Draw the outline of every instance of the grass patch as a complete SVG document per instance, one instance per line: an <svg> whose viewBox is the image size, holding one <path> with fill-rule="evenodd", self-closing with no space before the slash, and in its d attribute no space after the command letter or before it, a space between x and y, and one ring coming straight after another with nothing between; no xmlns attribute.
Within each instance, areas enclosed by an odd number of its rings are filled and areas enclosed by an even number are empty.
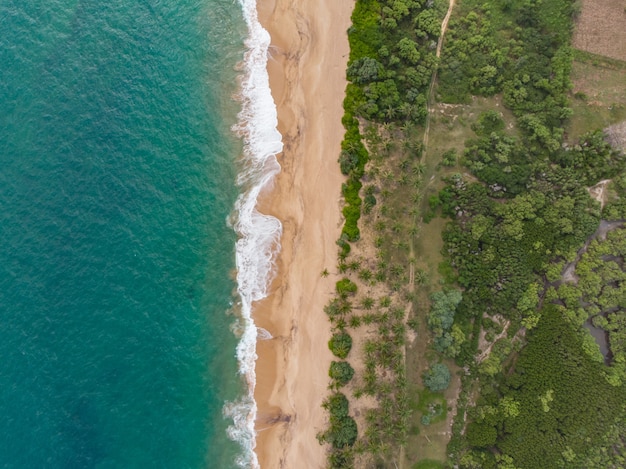
<svg viewBox="0 0 626 469"><path fill-rule="evenodd" d="M604 62L587 60L579 61L578 58L574 61L572 69L572 78L573 86L571 102L573 113L566 128L568 142L573 143L582 135L592 129L602 129L614 124L626 120L626 94L624 94L624 83L626 83L626 63L600 57ZM607 61L624 64L623 68L608 68L604 66ZM587 55L593 54L583 53Z"/></svg>
<svg viewBox="0 0 626 469"><path fill-rule="evenodd" d="M578 62L592 65L596 67L600 67L615 70L622 70L626 71L626 61L619 60L585 51L574 49L573 53L573 57L576 62Z"/></svg>
<svg viewBox="0 0 626 469"><path fill-rule="evenodd" d="M411 467L414 469L444 469L445 467L444 463L443 463L439 461L430 459L420 461Z"/></svg>
<svg viewBox="0 0 626 469"><path fill-rule="evenodd" d="M432 424L445 420L447 416L447 402L442 393L436 393L424 388L418 394L418 402L414 409L421 413L422 417L429 416L429 423Z"/></svg>

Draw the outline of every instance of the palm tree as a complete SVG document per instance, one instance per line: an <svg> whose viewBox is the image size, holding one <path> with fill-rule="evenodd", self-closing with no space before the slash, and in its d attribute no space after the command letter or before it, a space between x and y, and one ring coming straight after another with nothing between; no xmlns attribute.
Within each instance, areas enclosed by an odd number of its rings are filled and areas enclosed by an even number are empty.
<svg viewBox="0 0 626 469"><path fill-rule="evenodd" d="M349 322L349 326L352 328L356 328L360 327L361 323L361 317L356 315L354 315L350 317Z"/></svg>
<svg viewBox="0 0 626 469"><path fill-rule="evenodd" d="M414 274L414 278L416 283L420 285L422 285L428 282L429 277L429 273L423 269L417 269Z"/></svg>
<svg viewBox="0 0 626 469"><path fill-rule="evenodd" d="M393 118L397 115L397 109L391 106L384 110L386 118L390 121L394 119Z"/></svg>
<svg viewBox="0 0 626 469"><path fill-rule="evenodd" d="M370 269L363 269L359 271L358 277L362 280L367 281L371 280L373 275Z"/></svg>
<svg viewBox="0 0 626 469"><path fill-rule="evenodd" d="M396 264L391 266L391 275L393 275L395 277L399 277L404 272L404 268L403 266L399 264Z"/></svg>
<svg viewBox="0 0 626 469"><path fill-rule="evenodd" d="M374 305L374 300L372 297L366 296L361 300L361 304L362 308L367 310L371 310Z"/></svg>
<svg viewBox="0 0 626 469"><path fill-rule="evenodd" d="M413 166L412 171L413 174L416 175L422 175L425 171L426 167L425 164L421 163L416 164L418 165Z"/></svg>

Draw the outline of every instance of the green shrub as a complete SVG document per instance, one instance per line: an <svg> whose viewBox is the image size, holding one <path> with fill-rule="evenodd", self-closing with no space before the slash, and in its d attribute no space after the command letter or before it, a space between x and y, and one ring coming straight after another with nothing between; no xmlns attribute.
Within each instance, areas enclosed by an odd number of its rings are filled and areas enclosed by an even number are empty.
<svg viewBox="0 0 626 469"><path fill-rule="evenodd" d="M446 365L442 363L435 363L423 376L423 380L426 387L433 392L438 392L447 389L449 385L451 377L450 371Z"/></svg>
<svg viewBox="0 0 626 469"><path fill-rule="evenodd" d="M352 345L352 338L348 333L344 332L338 332L333 335L330 340L328 344L329 348L336 357L340 358L345 359L349 353L351 349Z"/></svg>
<svg viewBox="0 0 626 469"><path fill-rule="evenodd" d="M336 283L336 289L337 293L341 295L353 293L356 293L357 289L357 285L348 278L343 278Z"/></svg>
<svg viewBox="0 0 626 469"><path fill-rule="evenodd" d="M342 448L354 445L358 434L355 420L349 416L343 418L331 423L331 427L328 436L328 441L336 448Z"/></svg>
<svg viewBox="0 0 626 469"><path fill-rule="evenodd" d="M481 448L493 446L497 439L497 431L494 426L483 422L479 423L473 422L467 426L467 440L472 446Z"/></svg>
<svg viewBox="0 0 626 469"><path fill-rule="evenodd" d="M352 171L358 167L359 159L358 154L344 150L340 154L339 161L341 173L345 175L349 175L351 171Z"/></svg>
<svg viewBox="0 0 626 469"><path fill-rule="evenodd" d="M345 259L351 251L351 247L348 241L345 236L342 236L336 243L340 248L340 252L339 254L340 258Z"/></svg>
<svg viewBox="0 0 626 469"><path fill-rule="evenodd" d="M356 440L357 436L357 425L353 418L348 415L349 411L349 403L345 395L341 393L335 393L327 398L323 403L323 407L329 412L330 418L330 428L321 436L321 440L329 442L334 448L344 448L348 446L352 446Z"/></svg>
<svg viewBox="0 0 626 469"><path fill-rule="evenodd" d="M329 376L335 381L337 385L342 386L346 384L353 378L354 374L354 370L348 362L343 361L339 362L334 360L331 364L329 371Z"/></svg>

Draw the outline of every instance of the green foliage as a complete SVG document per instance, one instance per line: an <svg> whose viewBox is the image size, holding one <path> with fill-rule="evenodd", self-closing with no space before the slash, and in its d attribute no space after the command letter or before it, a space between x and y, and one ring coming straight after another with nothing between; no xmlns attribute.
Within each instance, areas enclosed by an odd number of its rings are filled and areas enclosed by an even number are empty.
<svg viewBox="0 0 626 469"><path fill-rule="evenodd" d="M326 399L323 406L329 413L330 417L330 428L322 434L320 440L328 442L336 449L339 449L354 445L357 437L357 425L353 418L348 415L349 411L349 403L346 397L341 393L335 393Z"/></svg>
<svg viewBox="0 0 626 469"><path fill-rule="evenodd" d="M611 368L608 372L612 383L621 384L626 377L626 314L623 310L626 306L626 273L624 269L624 260L626 256L626 229L618 228L608 232L604 241L593 240L576 266L575 272L578 277L578 285L562 284L558 290L559 301L566 307L561 307L565 317L583 333L583 349L591 359L601 362L604 361L595 341L582 326L591 318L593 326L606 332L608 339L605 344L610 351Z"/></svg>
<svg viewBox="0 0 626 469"><path fill-rule="evenodd" d="M602 365L589 359L582 349L582 340L571 327L565 326L555 308L549 307L544 310L538 326L530 337L528 346L523 350L516 365L516 371L507 381L509 395L519 403L519 416L510 415L504 418L504 430L497 444L503 452L511 456L521 468L564 467L563 453L570 447L576 454L583 455L604 437L607 426L612 424L621 412L621 404L624 392L611 386L603 377Z"/></svg>
<svg viewBox="0 0 626 469"><path fill-rule="evenodd" d="M496 442L498 434L497 430L494 426L484 422L479 423L473 422L467 426L467 441L472 447L483 448L493 446Z"/></svg>
<svg viewBox="0 0 626 469"><path fill-rule="evenodd" d="M386 122L401 121L424 122L427 114L426 99L429 83L438 61L431 47L432 42L440 34L441 14L427 4L411 0L377 1L363 1L357 2L352 18L353 24L348 33L351 48L350 61L347 76L353 85L358 85L359 89L351 94L351 104L355 113L367 119Z"/></svg>
<svg viewBox="0 0 626 469"><path fill-rule="evenodd" d="M526 190L510 200L495 203L484 184L467 183L461 179L451 179L447 188L439 194L443 213L453 216L454 220L443 233L444 250L458 273L458 283L465 288L463 299L457 308L456 321L469 339L472 318L484 314L502 314L512 319L533 318L532 306L529 302L534 297L522 298L530 286L556 256L566 257L577 250L598 225L599 217L597 208L574 174L569 170L551 166L539 166L536 173L526 184ZM462 345L461 360L469 360L473 354L473 338Z"/></svg>
<svg viewBox="0 0 626 469"><path fill-rule="evenodd" d="M460 14L454 15L449 24L445 46L443 50L438 91L444 101L455 103L465 103L469 101L470 95L492 95L502 90L504 78L504 70L509 61L509 47L506 41L501 41L488 15L482 9L482 4L473 5L469 3Z"/></svg>
<svg viewBox="0 0 626 469"><path fill-rule="evenodd" d="M467 142L463 161L472 172L489 186L493 195L499 197L511 197L523 192L526 188L531 171L530 163L526 149L515 139L494 131L484 136Z"/></svg>
<svg viewBox="0 0 626 469"><path fill-rule="evenodd" d="M343 173L349 175L347 182L342 185L342 193L345 203L342 212L345 218L344 226L342 230L342 237L351 242L357 241L360 237L360 231L357 224L361 214L361 200L359 193L362 186L360 179L362 177L364 168L369 158L367 151L362 143L358 121L353 114L354 101L359 89L354 85L348 85L344 105L345 113L342 121L346 131L342 145L342 152L339 159L341 169Z"/></svg>
<svg viewBox="0 0 626 469"><path fill-rule="evenodd" d="M485 137L490 135L495 132L498 133L504 131L505 124L500 114L493 110L489 110L480 114L475 124L471 126L478 136Z"/></svg>
<svg viewBox="0 0 626 469"><path fill-rule="evenodd" d="M352 242L360 240L360 231L358 227L358 221L361 214L360 210L361 204L361 200L359 196L359 191L361 187L361 183L358 179L350 178L347 183L342 185L342 191L345 202L342 212L345 218L344 226L342 230L342 234L347 240Z"/></svg>
<svg viewBox="0 0 626 469"><path fill-rule="evenodd" d="M439 92L444 101L464 103L469 101L471 95L481 95L490 96L503 91L504 102L517 116L531 149L542 148L557 151L563 132L562 124L571 114L567 101L567 94L571 86L569 77L572 59L572 52L569 46L571 27L572 3L568 0L557 0L549 2L535 2L516 0L487 4L474 0L461 3L458 16L451 20L443 53Z"/></svg>
<svg viewBox="0 0 626 469"><path fill-rule="evenodd" d="M419 392L418 402L416 408L422 415L422 424L427 425L439 422L445 420L447 415L447 400L438 392L434 392L426 388Z"/></svg>
<svg viewBox="0 0 626 469"><path fill-rule="evenodd" d="M600 180L612 178L623 172L626 167L626 153L615 151L605 140L605 136L603 132L598 130L582 136L578 144L573 149L564 149L560 151L554 156L554 160L559 164L564 167L572 169L583 184L591 186L599 182Z"/></svg>
<svg viewBox="0 0 626 469"><path fill-rule="evenodd" d="M348 416L349 410L349 402L345 395L341 393L334 393L326 399L323 405L324 408L329 411L331 417L342 418Z"/></svg>
<svg viewBox="0 0 626 469"><path fill-rule="evenodd" d="M344 359L347 357L352 347L352 338L348 333L344 332L336 332L331 338L328 344L329 348L333 354L339 358Z"/></svg>
<svg viewBox="0 0 626 469"><path fill-rule="evenodd" d="M449 290L447 291L440 291L436 292L431 295L431 309L428 318L428 324L430 329L437 335L441 335L445 331L449 330L452 326L456 309L462 298L462 293L458 290Z"/></svg>
<svg viewBox="0 0 626 469"><path fill-rule="evenodd" d="M370 57L363 57L353 62L348 68L347 73L348 80L354 83L361 85L376 81L384 75L384 68L382 64L375 59Z"/></svg>
<svg viewBox="0 0 626 469"><path fill-rule="evenodd" d="M358 167L359 159L358 154L352 152L346 151L342 151L339 158L340 169L343 174L348 175Z"/></svg>
<svg viewBox="0 0 626 469"><path fill-rule="evenodd" d="M455 149L450 149L443 153L442 158L441 164L444 166L448 167L452 167L456 165L457 163L457 153Z"/></svg>
<svg viewBox="0 0 626 469"><path fill-rule="evenodd" d="M625 391L611 386L603 376L603 365L589 359L582 349L582 339L571 327L564 323L555 307L549 306L544 309L538 325L528 336L528 344L522 351L515 366L515 372L504 381L500 391L509 402L501 402L495 411L478 412L477 417L467 428L467 441L475 448L495 446L498 450L510 457L520 469L529 469L551 467L585 467L579 462L605 438L607 430L623 417L622 403Z"/></svg>
<svg viewBox="0 0 626 469"><path fill-rule="evenodd" d="M446 365L442 363L436 363L431 366L429 370L424 373L423 378L424 384L430 391L437 392L447 389L449 385L451 377L450 371Z"/></svg>
<svg viewBox="0 0 626 469"><path fill-rule="evenodd" d="M341 362L333 361L330 366L329 373L330 378L335 381L338 386L343 386L349 382L353 378L354 374L354 370L348 362L342 361Z"/></svg>
<svg viewBox="0 0 626 469"><path fill-rule="evenodd" d="M349 62L352 63L364 57L376 57L377 51L381 47L382 39L382 35L378 23L380 4L376 1L357 1L352 14L352 25L348 31L348 36L350 47L350 58Z"/></svg>
<svg viewBox="0 0 626 469"><path fill-rule="evenodd" d="M336 290L339 295L354 294L357 290L357 285L348 278L343 278L336 283Z"/></svg>
<svg viewBox="0 0 626 469"><path fill-rule="evenodd" d="M435 349L449 358L455 357L460 351L460 346L465 340L465 333L457 326L453 326L454 318L457 306L462 301L462 293L458 290L437 291L431 295L431 307L428 319L428 326L433 333L435 340L434 345Z"/></svg>

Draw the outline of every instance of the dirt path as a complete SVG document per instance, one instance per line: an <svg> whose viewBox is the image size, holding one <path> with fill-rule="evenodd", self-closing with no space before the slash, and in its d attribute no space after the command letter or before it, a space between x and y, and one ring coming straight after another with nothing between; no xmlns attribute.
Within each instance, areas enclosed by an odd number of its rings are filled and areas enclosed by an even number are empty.
<svg viewBox="0 0 626 469"><path fill-rule="evenodd" d="M434 96L434 92L437 76L437 69L435 69L432 76L427 99L428 112L423 141L423 145L424 151L428 144L428 140L430 124L430 114ZM436 53L436 57L440 58L444 37L447 30L449 20L455 4L455 0L450 0L448 9L442 23L440 36L437 43Z"/></svg>
<svg viewBox="0 0 626 469"><path fill-rule="evenodd" d="M591 197L601 203L601 208L603 208L607 202L608 198L608 192L606 189L607 185L611 182L611 179L606 179L601 181L597 184L587 189Z"/></svg>
<svg viewBox="0 0 626 469"><path fill-rule="evenodd" d="M510 325L510 320L505 320L503 324L503 328L502 332L495 337L495 338L488 346L476 359L476 363L479 364L483 361L489 356L494 345L501 339L507 335L508 329Z"/></svg>
<svg viewBox="0 0 626 469"><path fill-rule="evenodd" d="M430 115L433 101L434 91L437 75L437 69L435 69L431 78L431 82L429 88L427 103L427 119L424 134L422 154L420 164L423 163L426 147L428 143L428 138L430 123ZM415 247L414 238L411 237L409 245L409 292L415 293ZM437 43L436 58L440 58L444 38L448 25L449 20L455 4L455 0L449 0L449 6L441 26L441 33ZM406 465L405 448L401 446L400 454L398 459L400 463L399 469L403 469ZM405 314L405 321L407 321L410 313L414 306L414 299L408 305ZM406 366L406 355L407 351L405 346L404 357ZM415 218L414 222L418 221Z"/></svg>

